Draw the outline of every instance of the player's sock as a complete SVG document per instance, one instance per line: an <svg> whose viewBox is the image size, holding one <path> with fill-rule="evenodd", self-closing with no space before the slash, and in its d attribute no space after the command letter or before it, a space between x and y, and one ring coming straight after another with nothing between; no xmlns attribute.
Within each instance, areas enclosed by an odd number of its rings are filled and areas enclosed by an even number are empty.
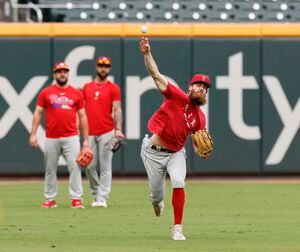
<svg viewBox="0 0 300 252"><path fill-rule="evenodd" d="M175 188L173 189L172 202L174 213L174 225L183 223L182 222L183 212L185 200L185 193L184 188Z"/></svg>

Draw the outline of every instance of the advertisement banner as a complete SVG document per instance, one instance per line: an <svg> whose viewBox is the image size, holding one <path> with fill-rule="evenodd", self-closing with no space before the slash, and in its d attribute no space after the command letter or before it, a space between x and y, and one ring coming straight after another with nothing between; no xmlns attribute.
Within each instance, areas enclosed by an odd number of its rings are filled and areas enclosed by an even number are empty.
<svg viewBox="0 0 300 252"><path fill-rule="evenodd" d="M188 173L223 174L244 173L259 174L300 172L299 160L300 144L300 98L299 71L297 71L300 61L299 39L257 38L154 38L150 38L152 52L161 73L167 77L169 81L187 91L190 78L197 73L206 73L211 77L212 86L208 94L208 104L202 107L207 117L207 126L213 137L215 144L214 152L208 160L203 161L193 152L190 139L186 143ZM140 148L144 134L150 134L147 127L148 121L162 103L164 97L160 94L145 67L143 56L139 50L139 38L53 37L46 38L2 37L0 43L0 174L44 174L43 155L45 137L44 120L38 131L39 149L32 149L27 142L38 94L43 88L53 83L52 70L54 63L61 61L65 62L70 66L69 83L79 89L95 77L95 64L98 56L109 56L112 60L112 70L109 78L120 86L122 93L123 123L126 143L113 157L113 172L120 174L146 174L140 156ZM58 174L68 173L62 157L59 161Z"/></svg>

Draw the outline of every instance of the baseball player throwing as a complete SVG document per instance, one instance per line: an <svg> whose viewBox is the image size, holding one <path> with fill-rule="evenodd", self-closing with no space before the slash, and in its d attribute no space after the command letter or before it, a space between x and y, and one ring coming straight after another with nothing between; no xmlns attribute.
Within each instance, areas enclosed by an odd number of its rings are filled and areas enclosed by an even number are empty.
<svg viewBox="0 0 300 252"><path fill-rule="evenodd" d="M84 100L81 92L68 84L68 76L69 68L64 62L54 65L54 76L56 84L44 88L39 95L36 108L33 116L31 133L29 139L29 144L35 148L38 146L36 134L38 127L41 122L43 113L45 112L46 118L46 139L44 155L45 165L45 190L44 188L45 201L42 205L43 208L52 208L57 207L56 201L57 191L57 178L56 174L59 156L62 154L66 158L68 169L70 174L69 179L69 193L72 200L71 205L72 208L84 208L81 197L83 193L82 184L81 170L79 166L76 162L76 157L80 150L80 144L76 120L78 115L84 140L83 146L88 148L88 123L84 107Z"/></svg>
<svg viewBox="0 0 300 252"><path fill-rule="evenodd" d="M195 133L204 129L206 124L206 119L204 114L199 107L206 103L206 96L208 89L211 85L208 75L198 74L193 77L189 84L188 93L173 85L160 73L156 64L151 54L149 42L147 37L142 37L140 43L140 48L141 52L144 56L145 66L152 77L159 91L165 98L160 108L154 114L148 122L148 127L152 135L149 139L147 134L143 140L141 151L141 156L148 176L151 199L155 215L160 217L164 209L165 183L166 171L169 174L173 190L172 195L172 204L174 212L174 225L172 229L172 240L184 240L186 239L183 233L182 222L185 198L185 193L184 189L185 185L186 169L186 151L184 147L185 143L190 132ZM198 154L196 143L194 149Z"/></svg>

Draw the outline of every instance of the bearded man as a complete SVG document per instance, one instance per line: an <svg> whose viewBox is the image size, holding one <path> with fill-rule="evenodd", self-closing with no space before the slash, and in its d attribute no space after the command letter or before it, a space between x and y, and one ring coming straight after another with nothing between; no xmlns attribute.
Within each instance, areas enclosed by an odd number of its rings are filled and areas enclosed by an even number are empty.
<svg viewBox="0 0 300 252"><path fill-rule="evenodd" d="M94 199L90 206L95 207L102 207L106 208L108 205L109 194L111 190L112 176L112 160L113 154L112 150L108 149L107 145L113 137L120 139L124 139L124 135L122 129L122 119L121 96L120 88L117 84L110 81L107 78L112 68L112 62L110 58L106 56L102 56L97 59L96 66L96 76L94 80L84 85L82 90L85 101L85 108L86 108L89 125L89 143L94 155L93 160L86 171L87 178L89 179L91 193ZM98 173L98 164L100 166L100 170Z"/></svg>
<svg viewBox="0 0 300 252"><path fill-rule="evenodd" d="M172 230L172 240L186 240L183 231L182 222L185 198L185 193L184 189L185 185L186 169L186 151L184 146L189 134L205 129L206 123L205 115L199 106L206 104L206 96L211 84L208 76L203 74L198 74L194 75L189 84L188 93L170 83L159 71L157 65L152 56L149 42L147 37L142 37L140 43L140 50L144 57L145 64L146 68L153 79L159 91L165 98L161 106L150 119L148 123L148 129L153 134L149 137L147 133L141 146L141 156L148 176L150 193L150 199L156 216L161 216L164 209L165 185L166 172L170 177L172 189L172 203L174 214L174 224ZM193 148L198 155L196 148Z"/></svg>
<svg viewBox="0 0 300 252"><path fill-rule="evenodd" d="M69 173L69 193L71 200L71 208L84 208L82 197L83 191L82 184L81 169L75 160L80 150L80 141L77 123L77 117L82 128L83 144L83 148L88 148L88 124L84 104L83 94L77 89L68 84L69 68L67 64L60 62L55 65L53 70L56 83L43 89L39 95L35 111L33 116L31 133L29 139L29 143L32 147L37 148L38 144L36 133L42 120L43 113L45 112L45 116L46 140L44 150L45 176L45 185L44 192L45 200L41 208L57 208L56 200L57 194L57 167L60 154L65 157Z"/></svg>

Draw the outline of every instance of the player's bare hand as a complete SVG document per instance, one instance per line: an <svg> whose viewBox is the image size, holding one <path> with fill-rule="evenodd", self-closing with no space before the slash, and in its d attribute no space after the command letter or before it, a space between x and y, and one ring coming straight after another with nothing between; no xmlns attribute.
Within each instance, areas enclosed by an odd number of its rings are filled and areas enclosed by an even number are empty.
<svg viewBox="0 0 300 252"><path fill-rule="evenodd" d="M29 139L29 143L33 148L37 148L38 146L38 144L37 140L36 135L32 134L31 133Z"/></svg>
<svg viewBox="0 0 300 252"><path fill-rule="evenodd" d="M82 150L85 150L86 151L91 149L89 143L87 139L85 141L84 139L82 146Z"/></svg>
<svg viewBox="0 0 300 252"><path fill-rule="evenodd" d="M117 130L115 131L115 135L117 138L124 139L125 139L125 135L123 134L121 130Z"/></svg>
<svg viewBox="0 0 300 252"><path fill-rule="evenodd" d="M140 42L139 43L140 49L143 54L149 53L150 51L150 47L149 42L147 37L142 37Z"/></svg>

